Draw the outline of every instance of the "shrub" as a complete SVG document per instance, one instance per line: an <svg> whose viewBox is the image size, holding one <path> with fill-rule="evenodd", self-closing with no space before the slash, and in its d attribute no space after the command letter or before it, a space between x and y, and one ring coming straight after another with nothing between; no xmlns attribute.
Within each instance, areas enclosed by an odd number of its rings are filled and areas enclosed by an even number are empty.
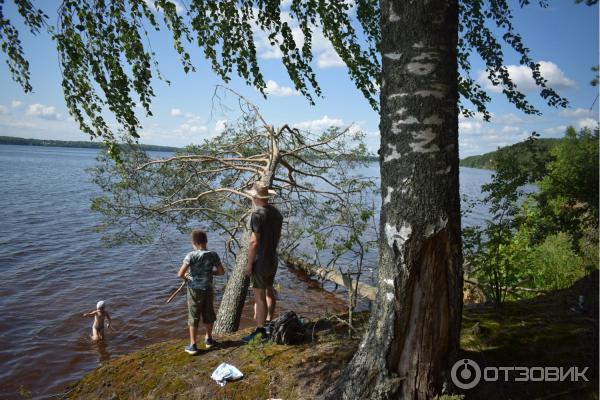
<svg viewBox="0 0 600 400"><path fill-rule="evenodd" d="M548 236L543 242L532 249L530 260L530 272L533 278L533 286L540 289L553 290L565 288L570 286L578 279L584 276L588 272L584 262L583 257L575 253L572 249L570 236L562 231L558 233Z"/></svg>
<svg viewBox="0 0 600 400"><path fill-rule="evenodd" d="M579 253L581 256L584 268L589 272L599 269L599 233L597 229L592 226L587 226L584 230L581 238L578 244Z"/></svg>

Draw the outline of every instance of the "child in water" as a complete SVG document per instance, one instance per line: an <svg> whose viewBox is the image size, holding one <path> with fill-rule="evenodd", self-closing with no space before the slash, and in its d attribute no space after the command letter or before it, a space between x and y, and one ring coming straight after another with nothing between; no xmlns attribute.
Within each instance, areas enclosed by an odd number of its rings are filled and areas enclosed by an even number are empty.
<svg viewBox="0 0 600 400"><path fill-rule="evenodd" d="M104 325L105 317L108 321L107 328L110 328L111 320L109 313L105 309L105 301L99 301L95 311L84 313L83 316L94 316L94 322L92 328L92 335L91 337L93 341L104 340Z"/></svg>

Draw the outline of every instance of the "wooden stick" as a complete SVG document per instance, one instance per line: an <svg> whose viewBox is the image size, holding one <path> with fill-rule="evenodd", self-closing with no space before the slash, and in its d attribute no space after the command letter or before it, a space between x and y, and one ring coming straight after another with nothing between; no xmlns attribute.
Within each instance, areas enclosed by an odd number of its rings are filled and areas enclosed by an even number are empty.
<svg viewBox="0 0 600 400"><path fill-rule="evenodd" d="M183 288L186 282L186 280L184 280L178 289L167 299L166 303L169 303Z"/></svg>

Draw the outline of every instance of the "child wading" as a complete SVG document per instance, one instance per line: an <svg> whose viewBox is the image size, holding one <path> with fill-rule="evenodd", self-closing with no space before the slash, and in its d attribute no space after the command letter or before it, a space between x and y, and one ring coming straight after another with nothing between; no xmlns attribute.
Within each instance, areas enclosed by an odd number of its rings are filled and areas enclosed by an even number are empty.
<svg viewBox="0 0 600 400"><path fill-rule="evenodd" d="M216 319L213 305L214 299L212 275L224 275L224 268L217 253L207 250L207 236L205 232L195 229L192 233L192 245L195 250L187 254L177 276L187 281L188 327L189 325L190 345L184 349L189 354L197 354L196 338L199 322L201 317L206 329L204 344L207 349L217 344L212 337L213 324Z"/></svg>
<svg viewBox="0 0 600 400"><path fill-rule="evenodd" d="M92 328L92 335L91 337L93 341L104 340L104 325L105 317L108 322L107 324L107 328L110 328L111 323L111 319L109 313L105 310L105 301L99 301L97 304L97 309L91 312L85 313L84 312L83 316L94 316L94 322Z"/></svg>

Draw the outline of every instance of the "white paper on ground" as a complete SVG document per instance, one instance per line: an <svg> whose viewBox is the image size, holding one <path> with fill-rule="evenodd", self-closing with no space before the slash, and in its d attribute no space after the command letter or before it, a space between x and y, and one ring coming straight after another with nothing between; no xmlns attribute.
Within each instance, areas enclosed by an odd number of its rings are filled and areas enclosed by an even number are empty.
<svg viewBox="0 0 600 400"><path fill-rule="evenodd" d="M211 379L215 380L221 387L225 386L228 380L230 381L239 379L243 377L243 373L238 369L234 366L226 363L221 363L215 370L211 375Z"/></svg>

